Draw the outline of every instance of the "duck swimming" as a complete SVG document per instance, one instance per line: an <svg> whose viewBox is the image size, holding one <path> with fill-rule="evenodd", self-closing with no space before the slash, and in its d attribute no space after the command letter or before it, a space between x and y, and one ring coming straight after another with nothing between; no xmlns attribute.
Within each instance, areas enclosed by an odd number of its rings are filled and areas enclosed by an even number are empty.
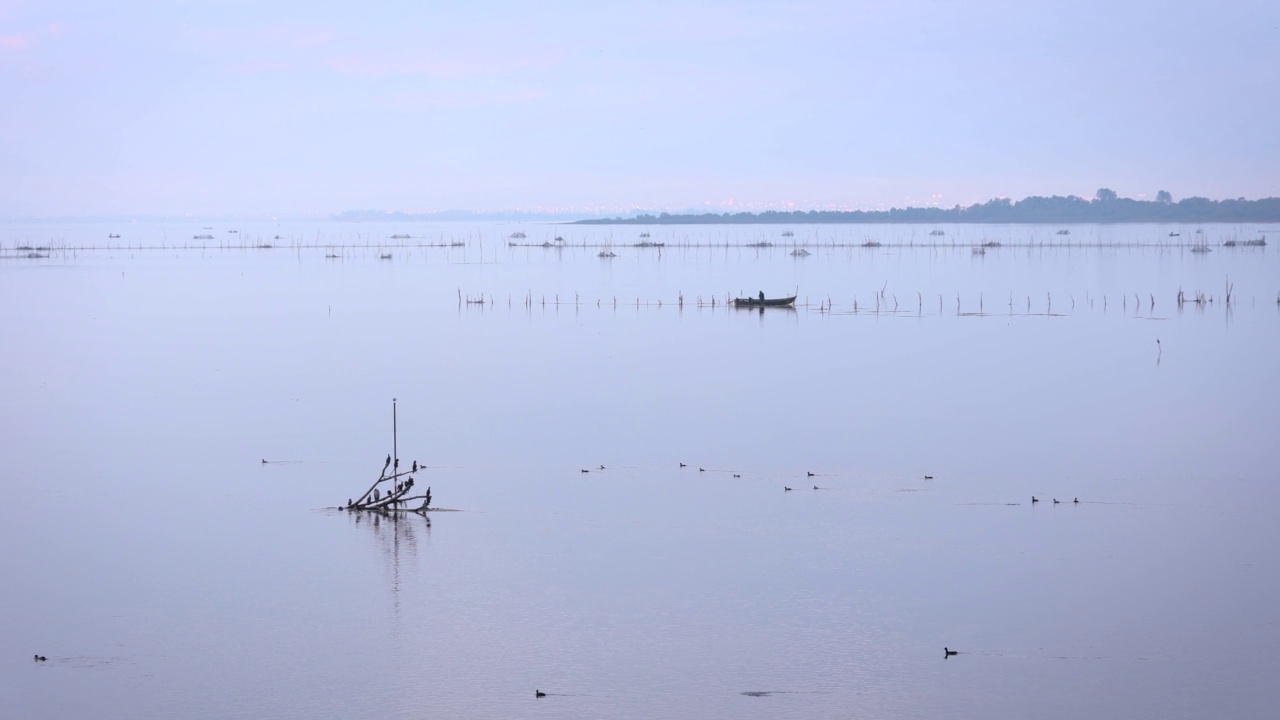
<svg viewBox="0 0 1280 720"><path fill-rule="evenodd" d="M952 656L958 654L958 651L953 651L948 648L944 646L944 656Z"/></svg>
<svg viewBox="0 0 1280 720"><path fill-rule="evenodd" d="M538 698L545 697L546 693L536 689L535 692L535 697Z"/></svg>

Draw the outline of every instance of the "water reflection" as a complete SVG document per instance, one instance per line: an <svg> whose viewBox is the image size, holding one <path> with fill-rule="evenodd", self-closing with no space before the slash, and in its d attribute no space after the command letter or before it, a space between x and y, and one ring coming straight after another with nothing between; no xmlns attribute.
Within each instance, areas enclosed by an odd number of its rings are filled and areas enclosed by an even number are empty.
<svg viewBox="0 0 1280 720"><path fill-rule="evenodd" d="M366 528L371 535L389 576L395 612L399 615L399 597L402 569L407 572L419 567L420 543L430 540L431 522L425 513L414 513L363 511L365 512L346 512L349 522L354 526Z"/></svg>

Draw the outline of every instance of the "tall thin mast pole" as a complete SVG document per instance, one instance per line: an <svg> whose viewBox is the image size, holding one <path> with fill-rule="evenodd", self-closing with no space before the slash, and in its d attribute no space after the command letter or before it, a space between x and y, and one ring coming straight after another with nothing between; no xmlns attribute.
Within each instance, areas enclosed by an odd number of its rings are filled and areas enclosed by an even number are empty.
<svg viewBox="0 0 1280 720"><path fill-rule="evenodd" d="M394 462L398 465L397 435L396 420L396 399L393 397L393 454L392 454ZM393 473L398 472L398 469L393 469Z"/></svg>

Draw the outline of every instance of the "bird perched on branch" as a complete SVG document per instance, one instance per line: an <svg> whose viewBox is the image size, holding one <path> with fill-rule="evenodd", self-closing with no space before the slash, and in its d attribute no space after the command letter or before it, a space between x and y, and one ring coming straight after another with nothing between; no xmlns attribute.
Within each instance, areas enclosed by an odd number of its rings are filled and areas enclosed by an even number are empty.
<svg viewBox="0 0 1280 720"><path fill-rule="evenodd" d="M418 464L416 460L414 460L412 468L412 472L417 472L418 470Z"/></svg>
<svg viewBox="0 0 1280 720"><path fill-rule="evenodd" d="M384 471L390 466L391 462L392 459L390 454L388 454L386 460L384 464Z"/></svg>

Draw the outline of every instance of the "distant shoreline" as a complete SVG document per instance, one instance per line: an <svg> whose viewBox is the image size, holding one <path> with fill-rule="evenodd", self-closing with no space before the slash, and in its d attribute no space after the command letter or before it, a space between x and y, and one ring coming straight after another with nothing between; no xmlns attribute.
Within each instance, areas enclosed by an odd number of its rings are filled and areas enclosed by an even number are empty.
<svg viewBox="0 0 1280 720"><path fill-rule="evenodd" d="M1145 201L1111 197L1089 200L1075 196L1033 197L1016 202L1001 198L967 207L937 208L897 208L881 211L777 211L726 213L662 213L610 218L577 220L574 224L589 225L735 224L944 224L952 224L1199 223L1280 222L1280 198L1217 200L1194 197L1178 201Z"/></svg>

